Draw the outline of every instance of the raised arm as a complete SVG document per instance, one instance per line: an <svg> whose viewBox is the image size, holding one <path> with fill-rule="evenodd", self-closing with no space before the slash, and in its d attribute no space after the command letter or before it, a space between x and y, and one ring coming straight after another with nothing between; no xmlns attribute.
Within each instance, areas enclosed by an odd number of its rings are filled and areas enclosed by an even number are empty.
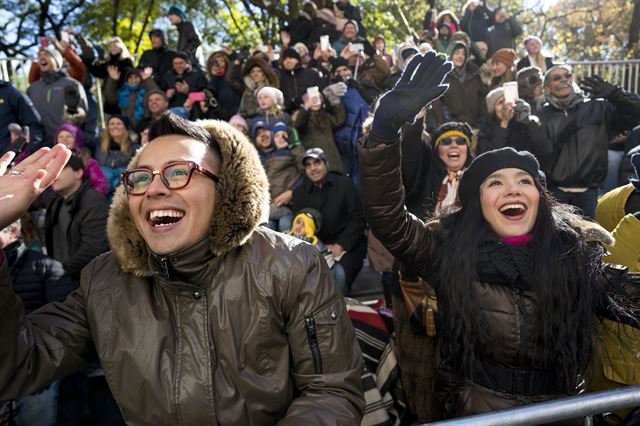
<svg viewBox="0 0 640 426"><path fill-rule="evenodd" d="M405 206L405 192L402 184L400 136L399 131L402 125L407 122L413 123L417 114L428 104L442 95L448 86L441 83L451 68L451 64L433 52L429 52L423 56L418 55L410 62L395 87L381 98L379 106L375 114L370 135L362 140L358 147L361 171L361 182L365 215L373 233L397 258L411 270L418 273L425 271L425 260L423 255L433 243L434 236L429 227L408 212Z"/></svg>

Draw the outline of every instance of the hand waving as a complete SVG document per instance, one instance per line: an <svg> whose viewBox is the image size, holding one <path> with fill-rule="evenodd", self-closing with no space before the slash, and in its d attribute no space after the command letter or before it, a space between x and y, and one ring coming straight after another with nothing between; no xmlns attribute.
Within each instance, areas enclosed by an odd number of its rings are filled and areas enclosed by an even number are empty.
<svg viewBox="0 0 640 426"><path fill-rule="evenodd" d="M3 175L15 154L10 152L0 157L0 229L4 228L19 218L36 198L42 192L58 177L71 155L71 151L62 144L58 144L52 148L42 148L31 155L12 169L8 174Z"/></svg>
<svg viewBox="0 0 640 426"><path fill-rule="evenodd" d="M416 55L408 64L394 88L384 94L375 113L371 133L379 138L387 140L395 140L402 125L407 122L413 123L417 114L426 106L446 92L448 85L441 83L453 67L451 62L446 61L444 55L438 55L433 50L423 55Z"/></svg>
<svg viewBox="0 0 640 426"><path fill-rule="evenodd" d="M591 98L600 98L609 99L618 89L617 87L609 83L599 76L595 75L594 76L586 77L582 80L580 86L582 90L589 93Z"/></svg>

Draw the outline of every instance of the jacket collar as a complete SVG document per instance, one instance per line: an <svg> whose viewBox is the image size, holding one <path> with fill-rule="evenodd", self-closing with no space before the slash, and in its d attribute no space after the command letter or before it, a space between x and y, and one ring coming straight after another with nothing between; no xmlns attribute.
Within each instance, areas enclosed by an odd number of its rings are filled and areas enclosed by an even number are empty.
<svg viewBox="0 0 640 426"><path fill-rule="evenodd" d="M159 255L149 251L149 266L152 274L158 278L163 282L169 283L173 286L181 287L202 288L208 284L217 271L217 262L214 261L215 257L211 252L209 240L207 236L192 246L166 255Z"/></svg>

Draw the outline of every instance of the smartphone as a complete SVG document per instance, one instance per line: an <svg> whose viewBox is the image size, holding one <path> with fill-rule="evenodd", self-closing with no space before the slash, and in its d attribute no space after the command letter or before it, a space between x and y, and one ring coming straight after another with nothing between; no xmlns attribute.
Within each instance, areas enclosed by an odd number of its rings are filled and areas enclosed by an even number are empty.
<svg viewBox="0 0 640 426"><path fill-rule="evenodd" d="M204 101L206 100L206 96L204 92L202 91L198 92L192 92L188 94L188 98L193 102L197 102Z"/></svg>
<svg viewBox="0 0 640 426"><path fill-rule="evenodd" d="M45 48L48 47L48 41L47 37L40 37L39 40L39 44L41 48Z"/></svg>
<svg viewBox="0 0 640 426"><path fill-rule="evenodd" d="M351 46L351 52L356 53L360 52L364 50L364 46L363 43L352 43Z"/></svg>
<svg viewBox="0 0 640 426"><path fill-rule="evenodd" d="M327 35L322 35L320 38L320 46L322 51L326 51L330 49L329 38L329 36Z"/></svg>
<svg viewBox="0 0 640 426"><path fill-rule="evenodd" d="M69 43L69 34L68 32L63 30L63 31L60 32L61 40L62 41L66 43Z"/></svg>
<svg viewBox="0 0 640 426"><path fill-rule="evenodd" d="M518 82L507 82L503 84L505 103L515 104L518 97Z"/></svg>
<svg viewBox="0 0 640 426"><path fill-rule="evenodd" d="M176 83L184 83L184 81L183 77L179 76L181 77L177 77L175 80Z"/></svg>

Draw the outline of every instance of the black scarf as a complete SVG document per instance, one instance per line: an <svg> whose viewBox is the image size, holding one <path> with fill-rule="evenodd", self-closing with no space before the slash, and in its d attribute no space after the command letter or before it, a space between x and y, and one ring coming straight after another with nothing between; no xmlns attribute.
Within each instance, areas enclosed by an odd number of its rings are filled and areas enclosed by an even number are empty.
<svg viewBox="0 0 640 426"><path fill-rule="evenodd" d="M533 290L535 283L535 275L533 267L534 263L534 242L527 245L519 246L508 245L500 241L491 240L480 243L478 260L476 266L479 281L489 283L507 285L520 290Z"/></svg>

